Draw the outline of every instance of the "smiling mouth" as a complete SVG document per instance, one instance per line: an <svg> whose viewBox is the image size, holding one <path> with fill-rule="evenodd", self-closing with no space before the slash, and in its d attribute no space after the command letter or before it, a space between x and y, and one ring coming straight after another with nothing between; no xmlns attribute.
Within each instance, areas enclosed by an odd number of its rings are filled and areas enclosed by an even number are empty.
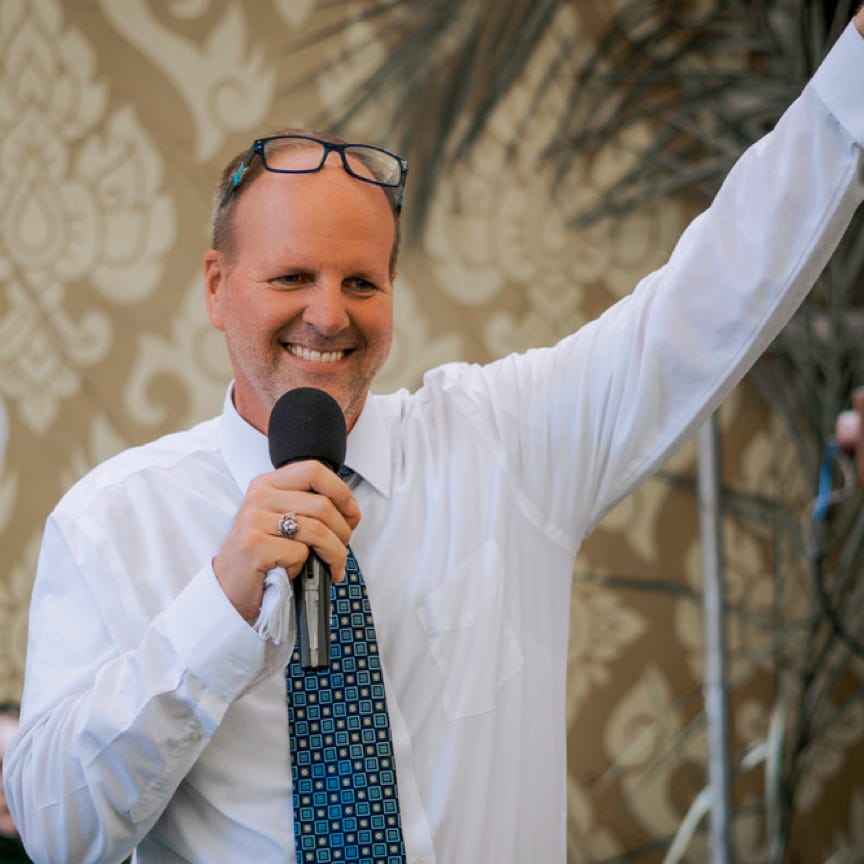
<svg viewBox="0 0 864 864"><path fill-rule="evenodd" d="M285 346L288 352L294 356L304 360L322 363L334 363L344 358L348 352L343 350L337 351L322 352L293 344L289 344Z"/></svg>

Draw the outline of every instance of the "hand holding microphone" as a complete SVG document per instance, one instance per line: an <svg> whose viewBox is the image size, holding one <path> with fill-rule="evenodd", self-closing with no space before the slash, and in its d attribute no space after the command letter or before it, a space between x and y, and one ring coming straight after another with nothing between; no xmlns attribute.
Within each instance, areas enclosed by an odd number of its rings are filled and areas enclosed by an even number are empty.
<svg viewBox="0 0 864 864"><path fill-rule="evenodd" d="M331 574L339 579L347 559L347 544L360 518L359 509L349 489L334 472L344 458L345 437L343 416L336 403L320 390L310 400L314 402L330 401L326 414L309 405L310 398L299 391L288 391L300 396L282 396L271 418L271 461L283 466L253 478L228 534L213 560L214 573L227 597L244 618L259 629L266 580L283 569L289 578L296 578L295 592L300 600L303 572L313 553L326 572L328 581ZM299 529L293 541L286 540L279 532L280 518L287 513L294 514ZM329 638L329 601L322 603L323 587L319 585L318 622L326 618ZM299 629L302 650L304 630L310 629L301 622ZM331 441L326 451L319 450L321 440Z"/></svg>
<svg viewBox="0 0 864 864"><path fill-rule="evenodd" d="M345 457L347 433L343 414L337 402L324 391L306 387L287 391L275 404L270 416L268 436L271 461L277 469L294 462L317 460L336 473L341 468ZM331 608L330 597L331 575L329 568L311 548L301 573L295 579L295 605L301 664L306 669L328 668L330 664L330 636Z"/></svg>

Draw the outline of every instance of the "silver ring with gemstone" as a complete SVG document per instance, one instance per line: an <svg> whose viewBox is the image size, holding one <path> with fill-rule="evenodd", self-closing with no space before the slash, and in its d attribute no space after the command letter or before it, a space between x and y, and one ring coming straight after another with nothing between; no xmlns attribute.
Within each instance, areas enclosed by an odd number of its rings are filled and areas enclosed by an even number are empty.
<svg viewBox="0 0 864 864"><path fill-rule="evenodd" d="M286 512L279 518L278 525L278 532L280 536L286 539L294 539L299 532L299 525L294 512Z"/></svg>

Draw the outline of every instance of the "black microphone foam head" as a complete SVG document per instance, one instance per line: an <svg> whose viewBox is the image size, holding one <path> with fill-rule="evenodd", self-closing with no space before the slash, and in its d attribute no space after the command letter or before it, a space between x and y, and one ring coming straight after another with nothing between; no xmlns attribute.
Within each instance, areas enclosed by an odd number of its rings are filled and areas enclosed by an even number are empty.
<svg viewBox="0 0 864 864"><path fill-rule="evenodd" d="M339 404L327 393L316 388L302 387L287 391L277 400L270 415L268 431L269 447L271 461L276 469L291 462L317 459L336 472L343 465L346 451L347 434L345 420Z"/></svg>

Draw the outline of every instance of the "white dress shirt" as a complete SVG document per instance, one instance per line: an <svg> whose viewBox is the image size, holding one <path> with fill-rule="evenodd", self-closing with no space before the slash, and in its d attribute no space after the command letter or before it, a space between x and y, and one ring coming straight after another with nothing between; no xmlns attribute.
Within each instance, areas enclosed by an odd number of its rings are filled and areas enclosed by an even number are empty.
<svg viewBox="0 0 864 864"><path fill-rule="evenodd" d="M566 810L565 688L571 570L579 544L607 511L667 458L729 391L790 316L827 260L862 196L864 43L851 27L776 129L741 158L711 208L688 228L667 265L644 280L632 295L558 345L482 367L455 363L429 372L419 392L370 397L349 439L347 462L361 477L354 491L364 516L351 542L367 583L380 646L393 738L408 861L444 864L564 862ZM66 495L48 520L33 594L21 730L3 768L11 810L31 854L39 862L119 861L137 845L138 862L294 862L289 745L283 670L292 646L265 643L230 605L214 578L210 561L226 534L253 475L270 470L266 439L242 420L227 397L221 417L121 454L91 472Z"/></svg>

